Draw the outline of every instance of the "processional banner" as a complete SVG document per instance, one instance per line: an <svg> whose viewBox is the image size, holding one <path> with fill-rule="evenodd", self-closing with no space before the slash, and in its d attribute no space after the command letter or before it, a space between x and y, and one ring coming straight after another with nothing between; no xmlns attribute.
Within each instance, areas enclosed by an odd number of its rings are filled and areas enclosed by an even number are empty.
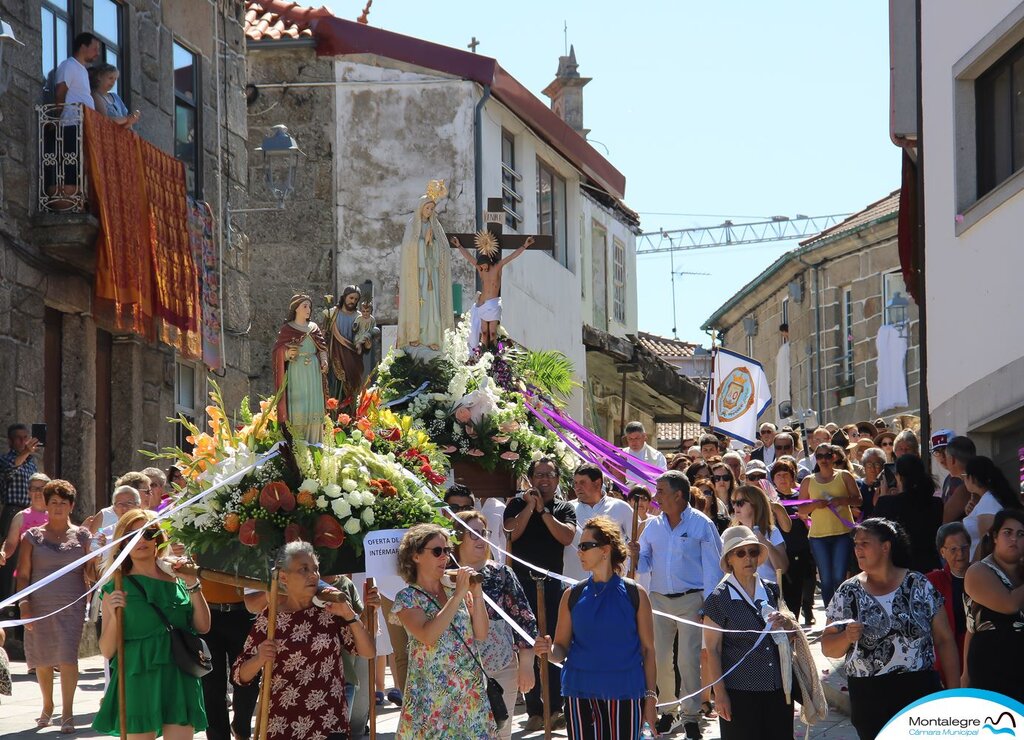
<svg viewBox="0 0 1024 740"><path fill-rule="evenodd" d="M723 348L717 348L714 353L712 375L705 398L701 421L703 425L747 444L754 445L757 438L758 418L770 404L772 400L769 383L762 367L757 361Z"/></svg>

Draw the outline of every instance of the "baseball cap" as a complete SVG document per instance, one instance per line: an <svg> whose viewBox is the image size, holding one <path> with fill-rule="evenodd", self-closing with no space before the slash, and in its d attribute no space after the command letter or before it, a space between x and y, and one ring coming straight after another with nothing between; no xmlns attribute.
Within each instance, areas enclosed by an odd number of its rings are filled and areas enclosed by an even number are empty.
<svg viewBox="0 0 1024 740"><path fill-rule="evenodd" d="M956 433L950 429L941 429L933 433L930 440L930 450L933 452L944 449L952 438L956 436Z"/></svg>
<svg viewBox="0 0 1024 740"><path fill-rule="evenodd" d="M768 469L764 462L759 460L752 460L747 462L745 468L745 473L749 474L753 472L758 472L768 475Z"/></svg>

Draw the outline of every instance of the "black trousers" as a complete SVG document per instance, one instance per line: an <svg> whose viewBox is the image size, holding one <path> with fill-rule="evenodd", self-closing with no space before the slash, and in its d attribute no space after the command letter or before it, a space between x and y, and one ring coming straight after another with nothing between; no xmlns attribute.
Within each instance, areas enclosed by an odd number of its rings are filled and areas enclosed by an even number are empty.
<svg viewBox="0 0 1024 740"><path fill-rule="evenodd" d="M851 706L851 722L862 740L874 740L888 721L901 710L914 701L942 689L938 673L933 670L912 672L883 674L871 677L848 677L848 683Z"/></svg>
<svg viewBox="0 0 1024 740"><path fill-rule="evenodd" d="M208 740L232 740L231 729L238 737L248 740L251 735L252 717L259 697L259 681L254 681L244 687L233 683L232 707L234 716L230 723L226 700L226 694L232 665L241 652L255 617L240 604L232 611L224 612L211 605L212 628L204 637L212 654L213 670L202 679L203 692L208 722L206 733Z"/></svg>
<svg viewBox="0 0 1024 740"><path fill-rule="evenodd" d="M798 621L803 609L804 619L808 620L813 617L813 606L816 581L816 569L814 560L810 551L789 554L789 567L783 575L781 587L784 601Z"/></svg>
<svg viewBox="0 0 1024 740"><path fill-rule="evenodd" d="M548 577L545 581L545 603L548 635L554 636L557 626L559 606L564 586L561 582ZM549 688L547 700L552 713L562 712L562 703L560 673L560 667L548 663ZM540 669L540 659L534 665L535 685L525 696L528 716L540 716L543 712L543 700L541 694ZM535 614L537 613L537 593L536 582L528 577L524 580L517 570L528 601Z"/></svg>
<svg viewBox="0 0 1024 740"><path fill-rule="evenodd" d="M728 694L731 704L732 721L720 720L720 731L722 740L791 740L794 736L793 703L787 704L782 689L761 692L728 689Z"/></svg>

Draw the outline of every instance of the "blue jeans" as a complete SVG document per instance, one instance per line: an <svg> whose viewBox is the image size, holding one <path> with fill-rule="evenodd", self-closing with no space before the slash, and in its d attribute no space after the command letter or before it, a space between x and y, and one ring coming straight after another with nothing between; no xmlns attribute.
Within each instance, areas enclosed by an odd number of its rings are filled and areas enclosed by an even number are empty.
<svg viewBox="0 0 1024 740"><path fill-rule="evenodd" d="M821 585L823 603L827 607L835 591L844 580L847 572L852 545L852 540L850 534L843 534L825 537L809 537L809 543L816 563Z"/></svg>

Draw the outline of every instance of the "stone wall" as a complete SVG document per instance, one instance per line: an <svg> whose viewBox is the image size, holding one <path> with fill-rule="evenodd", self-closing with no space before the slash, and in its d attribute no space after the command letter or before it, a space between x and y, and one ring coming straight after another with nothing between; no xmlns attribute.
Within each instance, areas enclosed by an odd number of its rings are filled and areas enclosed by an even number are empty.
<svg viewBox="0 0 1024 740"><path fill-rule="evenodd" d="M787 297L791 369L791 394L794 408L818 408L818 377L822 385L822 420L844 424L877 418L877 356L876 339L884 315L883 276L900 268L895 233L896 223L892 220L883 236L864 242L850 241L849 250L827 259L817 271L821 286L816 286L814 271L794 260L783 266L784 280L781 289L749 298L745 315L755 317L758 330L752 341L753 357L763 364L775 396L775 360L783 339L778 328L783 321L783 302ZM910 335L906 366L910 407L886 410L884 416L889 417L904 413L919 414L920 364L917 309L912 300L909 309ZM842 291L847 286L851 288L853 308L853 402L841 403L842 337ZM732 349L746 355L748 346L745 328L741 322L727 328L725 344ZM788 281L797 281L803 286L803 300L798 302L789 297ZM820 292L820 374L816 373L819 348L816 338L816 314L818 302L816 290ZM775 422L778 411L774 404L764 417ZM812 264L819 260L812 254L805 259ZM904 286L899 282L899 290L907 295Z"/></svg>
<svg viewBox="0 0 1024 740"><path fill-rule="evenodd" d="M39 214L37 204L38 143L35 106L42 90L40 16L38 2L6 2L2 13L24 46L6 45L3 65L11 70L10 87L0 98L0 378L0 408L6 409L0 424L43 422L47 309L60 312L49 354L59 358L60 469L46 471L70 479L80 491L76 514L89 513L108 499L110 482L95 484L101 445L97 423L99 348L102 328L92 318L92 272L55 262L39 247L45 234L61 227L87 234L77 246L85 263L92 259L95 219L85 214ZM137 133L168 152L173 148L172 40L179 40L199 55L204 198L210 202L218 219L229 197L241 202L246 183L245 103L241 92L244 67L241 4L225 0L129 0L123 4L128 70L125 97L130 108L142 111ZM139 450L155 450L174 442L174 427L165 420L175 412L175 357L172 349L129 336L115 336L110 356L111 382L110 470L113 476L150 464ZM227 372L222 381L231 404L248 392L249 361L244 310L248 304L248 255L243 249L224 249L224 275ZM84 0L73 23L72 34L92 28L92 1Z"/></svg>

